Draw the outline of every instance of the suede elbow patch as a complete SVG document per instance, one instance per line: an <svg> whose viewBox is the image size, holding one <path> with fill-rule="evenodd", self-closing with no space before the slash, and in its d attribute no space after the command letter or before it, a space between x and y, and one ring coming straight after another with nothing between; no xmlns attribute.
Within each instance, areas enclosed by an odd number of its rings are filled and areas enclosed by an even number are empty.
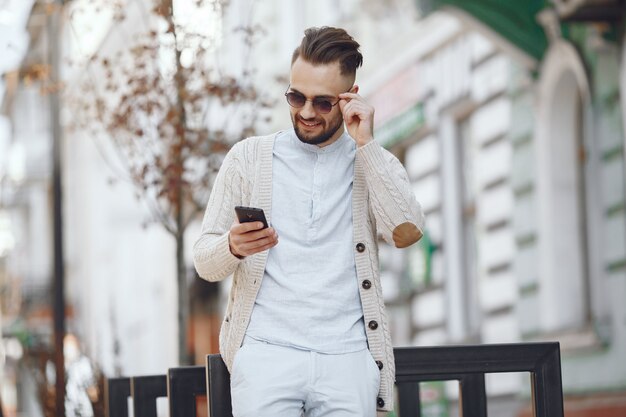
<svg viewBox="0 0 626 417"><path fill-rule="evenodd" d="M405 248L417 242L421 238L423 234L415 224L409 222L405 222L396 227L393 231L393 239L394 243L397 248Z"/></svg>

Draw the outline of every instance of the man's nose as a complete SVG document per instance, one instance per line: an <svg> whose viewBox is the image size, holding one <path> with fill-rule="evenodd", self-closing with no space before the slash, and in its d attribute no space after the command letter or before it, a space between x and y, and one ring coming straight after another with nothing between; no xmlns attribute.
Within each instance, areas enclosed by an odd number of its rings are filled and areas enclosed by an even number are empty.
<svg viewBox="0 0 626 417"><path fill-rule="evenodd" d="M312 118L316 116L316 112L313 106L313 105L312 101L308 100L307 100L302 108L300 112L301 117L305 119L307 119Z"/></svg>

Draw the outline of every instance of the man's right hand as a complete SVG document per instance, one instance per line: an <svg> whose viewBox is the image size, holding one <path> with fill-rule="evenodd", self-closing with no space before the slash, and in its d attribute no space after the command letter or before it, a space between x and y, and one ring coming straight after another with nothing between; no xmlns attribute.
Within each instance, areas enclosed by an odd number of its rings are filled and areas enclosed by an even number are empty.
<svg viewBox="0 0 626 417"><path fill-rule="evenodd" d="M274 228L270 227L263 229L263 223L259 222L237 223L230 228L229 237L229 244L231 253L235 256L241 258L261 252L275 246L278 242L278 236Z"/></svg>

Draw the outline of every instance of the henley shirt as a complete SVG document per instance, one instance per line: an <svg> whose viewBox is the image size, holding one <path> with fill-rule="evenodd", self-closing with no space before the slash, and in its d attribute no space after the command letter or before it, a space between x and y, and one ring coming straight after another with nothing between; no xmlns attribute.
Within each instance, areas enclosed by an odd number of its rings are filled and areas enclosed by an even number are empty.
<svg viewBox="0 0 626 417"><path fill-rule="evenodd" d="M272 224L279 236L279 243L269 250L264 276L253 309L246 335L270 343L329 354L346 353L366 349L367 345L353 249L352 191L356 150L356 142L345 132L337 141L324 147L302 143L291 129L278 134L274 143L272 169Z"/></svg>

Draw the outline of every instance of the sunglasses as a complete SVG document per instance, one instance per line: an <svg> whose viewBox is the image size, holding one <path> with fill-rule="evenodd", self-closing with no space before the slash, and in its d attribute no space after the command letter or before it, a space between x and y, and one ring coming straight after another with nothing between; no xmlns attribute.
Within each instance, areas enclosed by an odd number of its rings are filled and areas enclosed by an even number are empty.
<svg viewBox="0 0 626 417"><path fill-rule="evenodd" d="M298 108L303 108L307 101L311 101L314 109L317 113L324 114L331 112L332 108L338 104L340 100L338 97L333 104L333 98L325 97L315 97L312 99L308 99L302 94L298 92L291 91L287 91L285 94L288 103L291 107Z"/></svg>

